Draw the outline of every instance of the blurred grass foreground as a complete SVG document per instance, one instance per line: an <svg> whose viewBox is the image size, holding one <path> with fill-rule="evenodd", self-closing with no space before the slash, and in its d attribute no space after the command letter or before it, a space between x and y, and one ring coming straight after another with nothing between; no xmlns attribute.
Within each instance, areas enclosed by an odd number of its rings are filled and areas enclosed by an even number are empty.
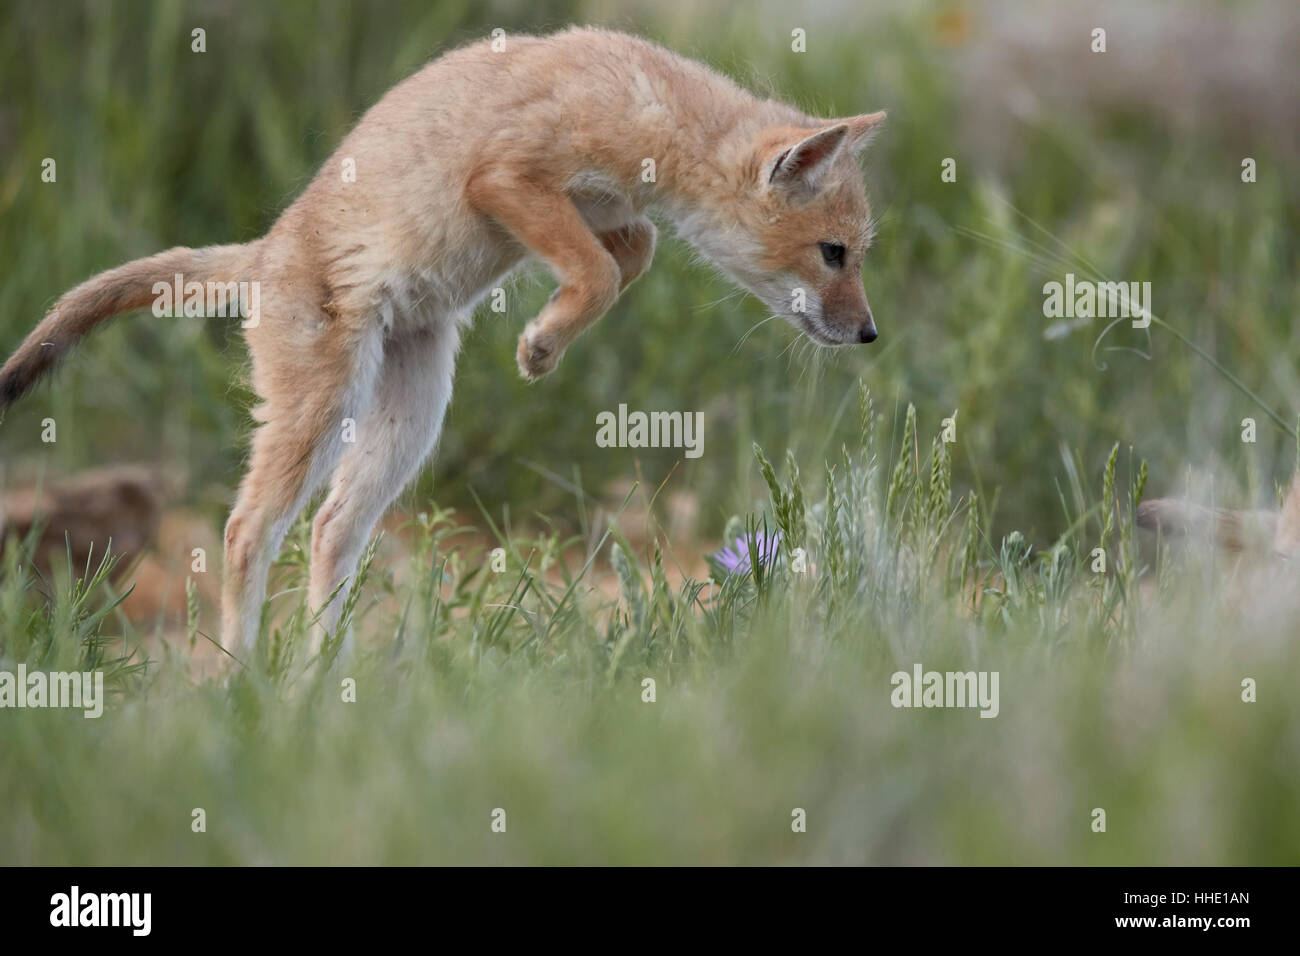
<svg viewBox="0 0 1300 956"><path fill-rule="evenodd" d="M534 32L586 21L642 33L817 114L890 110L865 171L880 227L864 276L882 338L871 350L811 353L763 314L666 239L653 268L540 386L524 386L514 370L514 338L548 295L549 279L524 286L505 317L485 311L465 345L442 449L369 552L348 613L360 650L331 662L308 659L304 524L278 562L257 656L235 663L215 648L221 522L240 471L248 407L238 335L220 324L118 319L0 424L4 491L69 480L88 469L128 462L157 476L156 544L114 559L10 526L0 568L0 672L102 671L108 697L99 719L75 709L0 709L0 863L813 863L1280 864L1300 859L1300 647L1294 566L1139 534L1133 519L1142 497L1185 493L1228 508L1273 508L1296 462L1299 12L1293 4L789 4L349 2L8 4L1 23L0 350L11 351L59 293L94 272L171 245L243 241L263 233L367 105L433 55L498 28ZM1070 274L1152 283L1152 328L1044 318L1042 285ZM706 453L597 447L595 417L619 406L703 411ZM923 672L998 674L996 717L966 707L897 706L899 678ZM206 29L207 54L190 52L193 28ZM1096 25L1107 28L1107 52L1089 49ZM792 29L807 31L807 53L791 51ZM44 419L58 421L58 441L41 441Z"/></svg>

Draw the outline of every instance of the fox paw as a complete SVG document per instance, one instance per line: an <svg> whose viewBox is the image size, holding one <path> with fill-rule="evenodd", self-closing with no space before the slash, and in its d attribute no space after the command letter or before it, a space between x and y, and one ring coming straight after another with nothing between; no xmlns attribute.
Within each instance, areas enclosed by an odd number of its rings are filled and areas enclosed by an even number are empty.
<svg viewBox="0 0 1300 956"><path fill-rule="evenodd" d="M535 381L553 370L558 363L562 350L554 341L552 337L533 328L527 328L520 337L517 352L517 362L522 377L528 381Z"/></svg>

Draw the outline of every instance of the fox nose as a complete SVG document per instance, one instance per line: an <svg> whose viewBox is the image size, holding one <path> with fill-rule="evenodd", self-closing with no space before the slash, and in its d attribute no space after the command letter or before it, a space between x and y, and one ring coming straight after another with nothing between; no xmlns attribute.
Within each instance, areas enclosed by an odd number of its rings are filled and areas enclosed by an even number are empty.
<svg viewBox="0 0 1300 956"><path fill-rule="evenodd" d="M871 308L864 298L862 302L862 308L863 320L858 333L858 338L859 342L865 344L873 342L878 338L878 332L874 322L874 317Z"/></svg>

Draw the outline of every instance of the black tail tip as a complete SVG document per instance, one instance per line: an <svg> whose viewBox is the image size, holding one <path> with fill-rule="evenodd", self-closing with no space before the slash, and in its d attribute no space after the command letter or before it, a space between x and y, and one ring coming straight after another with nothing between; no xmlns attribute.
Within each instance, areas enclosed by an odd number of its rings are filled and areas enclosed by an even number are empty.
<svg viewBox="0 0 1300 956"><path fill-rule="evenodd" d="M21 370L16 370L7 374L0 374L0 412L4 411L14 404L28 391L30 380L27 376L21 374Z"/></svg>

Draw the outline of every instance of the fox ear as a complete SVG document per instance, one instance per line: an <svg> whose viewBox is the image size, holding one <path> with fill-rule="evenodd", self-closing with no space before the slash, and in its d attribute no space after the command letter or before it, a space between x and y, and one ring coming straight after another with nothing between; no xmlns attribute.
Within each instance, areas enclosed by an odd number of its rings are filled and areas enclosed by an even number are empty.
<svg viewBox="0 0 1300 956"><path fill-rule="evenodd" d="M815 132L778 153L770 168L767 179L770 185L785 187L800 185L810 188L815 188L843 144L850 129L847 123L840 123Z"/></svg>
<svg viewBox="0 0 1300 956"><path fill-rule="evenodd" d="M848 130L846 141L847 148L855 155L859 153L873 140L881 125L886 118L886 112L884 110L830 122L847 126Z"/></svg>

